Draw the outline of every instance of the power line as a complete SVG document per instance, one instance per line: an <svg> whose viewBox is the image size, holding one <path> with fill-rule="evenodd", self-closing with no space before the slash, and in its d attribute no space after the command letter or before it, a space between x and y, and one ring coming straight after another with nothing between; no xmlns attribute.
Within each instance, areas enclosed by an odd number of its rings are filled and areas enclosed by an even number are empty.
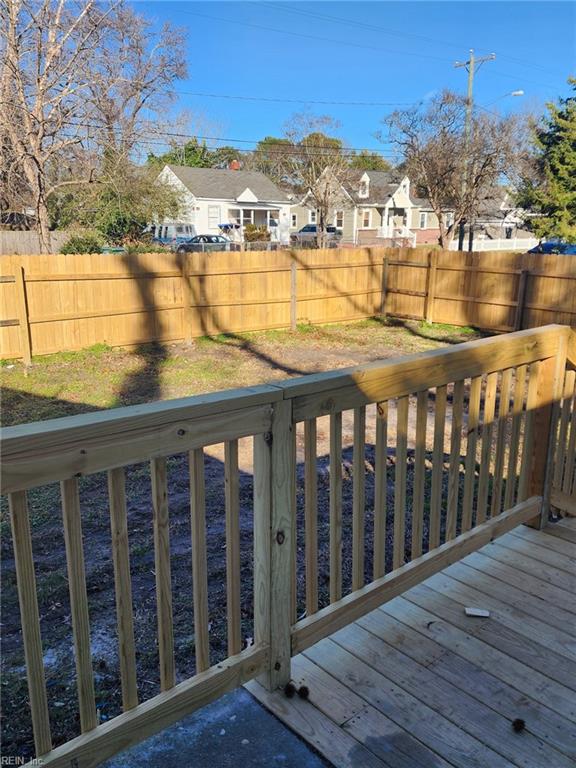
<svg viewBox="0 0 576 768"><path fill-rule="evenodd" d="M410 106L418 102L386 102L364 101L347 101L317 100L305 98L287 98L267 97L251 96L231 94L220 94L175 90L174 93L181 95L187 95L210 98L262 102L289 103L302 104L335 105L362 107L389 106Z"/></svg>

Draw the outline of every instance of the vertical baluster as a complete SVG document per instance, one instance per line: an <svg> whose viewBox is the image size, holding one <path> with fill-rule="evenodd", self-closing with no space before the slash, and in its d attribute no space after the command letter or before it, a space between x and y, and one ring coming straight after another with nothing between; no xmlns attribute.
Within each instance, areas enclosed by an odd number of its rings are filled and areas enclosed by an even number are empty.
<svg viewBox="0 0 576 768"><path fill-rule="evenodd" d="M35 748L37 757L49 752L52 748L46 689L36 585L29 518L25 491L18 491L8 495L16 574L22 629L22 637L25 656L31 714Z"/></svg>
<svg viewBox="0 0 576 768"><path fill-rule="evenodd" d="M417 393L416 437L414 475L413 498L411 555L413 559L419 557L422 553L422 544L424 509L425 465L428 391L426 390Z"/></svg>
<svg viewBox="0 0 576 768"><path fill-rule="evenodd" d="M462 532L469 531L472 525L477 455L477 446L482 380L481 375L471 379L468 410L467 439L463 503L462 520Z"/></svg>
<svg viewBox="0 0 576 768"><path fill-rule="evenodd" d="M120 670L122 687L123 710L127 711L134 708L138 703L133 617L133 610L130 566L124 468L117 468L108 471L108 487L110 511L111 536L114 573Z"/></svg>
<svg viewBox="0 0 576 768"><path fill-rule="evenodd" d="M518 488L518 502L526 501L530 480L530 472L532 461L532 452L533 442L535 438L534 432L535 412L538 405L538 382L542 365L542 361L536 361L530 365L528 387L526 402L526 414L524 430L524 437L522 447L521 467Z"/></svg>
<svg viewBox="0 0 576 768"><path fill-rule="evenodd" d="M330 599L331 603L338 601L342 595L342 568L341 564L342 558L342 413L330 414Z"/></svg>
<svg viewBox="0 0 576 768"><path fill-rule="evenodd" d="M305 534L306 582L306 613L308 617L318 611L318 515L317 492L317 430L316 419L309 419L304 422L305 462Z"/></svg>
<svg viewBox="0 0 576 768"><path fill-rule="evenodd" d="M561 489L563 481L568 439L568 431L570 420L570 416L576 373L574 370L567 370L565 376L563 392L563 399L561 409L558 431L558 437L556 443L556 452L554 465L553 484L554 488Z"/></svg>
<svg viewBox="0 0 576 768"><path fill-rule="evenodd" d="M508 417L510 405L510 395L511 387L512 369L507 369L502 374L497 426L498 433L497 438L493 489L492 493L491 516L499 515L501 511L505 459Z"/></svg>
<svg viewBox="0 0 576 768"><path fill-rule="evenodd" d="M160 678L161 690L166 691L175 685L173 623L170 552L169 517L167 489L167 467L165 458L151 459L151 474L152 488L156 592Z"/></svg>
<svg viewBox="0 0 576 768"><path fill-rule="evenodd" d="M566 452L564 475L562 491L568 495L572 495L572 486L576 478L576 393L572 401L572 412L570 422L570 432Z"/></svg>
<svg viewBox="0 0 576 768"><path fill-rule="evenodd" d="M406 502L407 446L407 438L409 403L409 396L404 396L397 399L397 428L394 509L394 528L393 565L394 569L401 567L405 561L405 524Z"/></svg>
<svg viewBox="0 0 576 768"><path fill-rule="evenodd" d="M194 619L196 673L202 672L209 668L208 590L206 544L205 505L205 482L204 453L203 448L191 450L189 455L192 556Z"/></svg>
<svg viewBox="0 0 576 768"><path fill-rule="evenodd" d="M354 410L353 464L353 539L352 546L353 552L352 575L352 590L360 589L364 584L364 554L365 502L365 407L361 407Z"/></svg>
<svg viewBox="0 0 576 768"><path fill-rule="evenodd" d="M448 495L446 526L446 541L453 539L456 534L459 488L461 442L463 418L464 381L460 380L454 383L452 406L451 444L449 466Z"/></svg>
<svg viewBox="0 0 576 768"><path fill-rule="evenodd" d="M374 541L373 574L374 580L385 575L386 539L387 489L387 435L388 413L388 401L377 403L375 461L374 471L375 475L374 528Z"/></svg>
<svg viewBox="0 0 576 768"><path fill-rule="evenodd" d="M73 633L74 639L80 717L82 732L94 729L98 723L95 702L90 640L88 605L86 585L78 485L76 478L61 481L61 490L64 531Z"/></svg>
<svg viewBox="0 0 576 768"><path fill-rule="evenodd" d="M478 488L476 524L485 522L487 513L487 504L491 466L493 423L495 411L496 394L498 381L498 372L489 373L486 379L486 384L482 425L482 442Z"/></svg>
<svg viewBox="0 0 576 768"><path fill-rule="evenodd" d="M241 626L240 593L241 576L240 563L240 516L239 493L238 440L233 440L225 442L225 500L226 522L226 569L227 591L227 625L228 655L235 655L241 651Z"/></svg>
<svg viewBox="0 0 576 768"><path fill-rule="evenodd" d="M440 530L442 499L445 425L446 411L447 389L446 385L436 387L435 416L433 458L433 464L431 486L429 550L439 546L440 540Z"/></svg>
<svg viewBox="0 0 576 768"><path fill-rule="evenodd" d="M271 614L271 537L271 448L270 435L259 434L254 436L253 450L254 460L254 479L253 498L254 520L254 577L254 641L256 646L270 646L271 640L270 618ZM270 687L271 683L269 670L259 678L264 686Z"/></svg>
<svg viewBox="0 0 576 768"><path fill-rule="evenodd" d="M518 462L520 438L521 429L526 378L528 369L527 364L517 367L516 372L512 408L511 412L512 416L512 424L510 438L510 447L506 478L506 486L504 498L504 510L510 509L515 504L518 467Z"/></svg>
<svg viewBox="0 0 576 768"><path fill-rule="evenodd" d="M297 541L297 482L296 475L297 453L296 441L297 431L297 424L293 424L289 434L290 460L290 466L294 468L294 479L291 485L291 513L290 520L291 524L290 539L290 550L291 554L290 571L290 615L292 623L296 623L298 619L298 582Z"/></svg>

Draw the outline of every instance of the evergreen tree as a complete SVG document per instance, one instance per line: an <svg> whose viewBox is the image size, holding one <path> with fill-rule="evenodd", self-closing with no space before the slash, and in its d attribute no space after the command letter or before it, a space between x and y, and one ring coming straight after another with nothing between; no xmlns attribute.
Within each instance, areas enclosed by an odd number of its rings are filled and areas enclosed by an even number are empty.
<svg viewBox="0 0 576 768"><path fill-rule="evenodd" d="M549 113L543 126L537 129L535 138L537 153L532 174L525 178L519 196L519 203L540 215L532 221L534 231L541 237L558 237L576 243L576 95L559 100L559 104L548 104ZM570 85L576 92L576 78L569 78Z"/></svg>

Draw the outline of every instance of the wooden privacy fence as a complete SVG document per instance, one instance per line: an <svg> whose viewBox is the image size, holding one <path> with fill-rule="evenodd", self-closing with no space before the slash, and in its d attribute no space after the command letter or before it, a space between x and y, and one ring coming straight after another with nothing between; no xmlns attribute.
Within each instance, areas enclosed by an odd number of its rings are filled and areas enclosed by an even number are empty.
<svg viewBox="0 0 576 768"><path fill-rule="evenodd" d="M299 323L333 323L384 315L471 326L493 331L508 331L552 323L576 325L576 256L497 253L472 253L373 248L342 249L187 254L10 256L1 258L2 274L0 285L0 344L2 357L29 360L31 356L80 349L100 343L116 346L188 340L200 336L294 327Z"/></svg>
<svg viewBox="0 0 576 768"><path fill-rule="evenodd" d="M393 360L257 387L6 428L3 435L4 491L8 494L35 746L43 765L91 767L257 675L271 689L289 681L291 656L523 522L538 526L546 514L553 485L574 506L576 424L574 402L574 332L565 327L549 326ZM29 509L29 490L59 481L69 588L81 733L63 745L50 728ZM78 484L80 477L107 472L123 713L103 724L97 718ZM152 491L160 694L141 702L137 685L129 538L126 468L147 460ZM171 578L170 515L167 491L168 457L184 453L189 457L191 545L196 674L177 684ZM205 512L210 489L205 487L205 447L222 442L225 446L226 497L225 508L228 638L228 658L215 663L211 654ZM238 439L253 436L253 590L251 604L254 643L243 649L240 637ZM323 485L317 461L318 423L325 418L329 423L329 508L326 515L318 502ZM353 411L352 499L343 493L343 413ZM366 418L375 409L374 452L367 452ZM303 430L304 473L296 473L296 437ZM318 535L324 521L330 534L324 552ZM368 515L374 545L366 544ZM303 515L297 515L298 499L303 499ZM373 497L366 494L372 476ZM350 578L343 565L350 558ZM326 580L330 592L320 594Z"/></svg>

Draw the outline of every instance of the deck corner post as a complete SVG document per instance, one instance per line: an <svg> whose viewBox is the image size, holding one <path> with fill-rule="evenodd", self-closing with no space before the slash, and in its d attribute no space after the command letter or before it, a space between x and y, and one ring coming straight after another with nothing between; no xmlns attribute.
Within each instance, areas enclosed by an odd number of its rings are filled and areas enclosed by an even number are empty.
<svg viewBox="0 0 576 768"><path fill-rule="evenodd" d="M549 513L551 488L556 442L556 427L567 356L568 333L562 333L559 339L558 352L556 356L543 360L539 370L537 390L537 398L533 432L535 439L530 447L530 466L528 496L542 496L542 503L539 515L525 524L540 530L546 525Z"/></svg>
<svg viewBox="0 0 576 768"><path fill-rule="evenodd" d="M260 683L270 691L282 687L291 679L291 622L293 551L295 531L293 492L295 480L294 449L294 426L292 422L292 400L283 400L273 403L272 428L270 432L255 438L254 496L255 534L255 571L254 575L255 597L255 642L269 646L269 668L260 678Z"/></svg>

